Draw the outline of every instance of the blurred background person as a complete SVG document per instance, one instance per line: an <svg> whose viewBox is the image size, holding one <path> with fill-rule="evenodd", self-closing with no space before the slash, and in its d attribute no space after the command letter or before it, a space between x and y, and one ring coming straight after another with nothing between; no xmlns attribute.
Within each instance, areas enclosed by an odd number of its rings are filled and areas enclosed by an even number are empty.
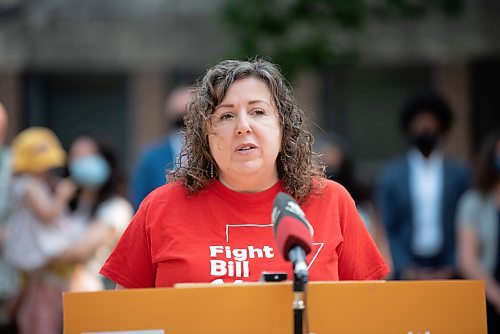
<svg viewBox="0 0 500 334"><path fill-rule="evenodd" d="M15 305L20 288L19 283L19 276L16 270L6 262L0 252L0 333L10 333L14 332L15 321L14 317ZM7 221L7 217L9 209L9 189L11 177L11 156L10 151L5 142L8 125L8 118L7 111L0 102L0 250L3 246L4 234Z"/></svg>
<svg viewBox="0 0 500 334"><path fill-rule="evenodd" d="M457 217L458 227L458 262L460 271L465 279L480 279L485 281L487 304L488 333L500 333L500 210L500 132L495 132L483 145L476 168L474 188L464 194L459 203Z"/></svg>
<svg viewBox="0 0 500 334"><path fill-rule="evenodd" d="M6 138L6 134L8 125L8 117L7 112L2 104L0 102L0 244L2 239L2 232L1 228L4 222L5 223L8 211L8 198L9 188L11 176L11 158L10 151L5 142Z"/></svg>
<svg viewBox="0 0 500 334"><path fill-rule="evenodd" d="M450 107L443 98L433 92L421 92L410 98L403 106L401 116L401 126L410 144L408 151L402 156L390 162L382 171L377 191L377 200L383 222L387 231L394 268L394 277L398 279L446 279L454 277L455 257L455 214L458 200L469 185L469 173L465 167L445 157L441 147L443 141L452 124L453 116Z"/></svg>
<svg viewBox="0 0 500 334"><path fill-rule="evenodd" d="M14 139L12 145L12 167L14 175L11 185L11 208L5 233L4 251L5 259L19 270L24 272L25 284L17 315L17 324L19 333L42 334L53 334L60 333L62 329L62 292L67 289L69 280L68 272L65 267L51 268L46 266L50 258L58 254L75 241L79 232L67 218L67 206L76 189L73 181L58 178L54 170L65 166L66 155L57 137L50 129L41 127L31 127L19 133Z"/></svg>
<svg viewBox="0 0 500 334"><path fill-rule="evenodd" d="M174 89L168 96L165 107L165 115L168 123L167 134L162 140L145 149L138 161L137 165L133 174L131 196L134 208L137 209L142 200L153 190L162 185L166 184L166 179L167 171L173 169L179 156L181 150L183 137L181 131L184 127L183 122L183 118L186 111L186 107L190 97L188 87L181 86Z"/></svg>
<svg viewBox="0 0 500 334"><path fill-rule="evenodd" d="M92 291L106 288L105 278L98 273L115 244L127 226L133 215L133 209L125 195L126 191L125 178L120 166L115 149L109 142L97 136L83 133L75 138L69 148L69 160L68 167L71 178L76 182L78 189L75 195L69 203L71 221L82 228L81 239L60 256L54 259L54 263L76 263L72 278L70 290L75 291Z"/></svg>
<svg viewBox="0 0 500 334"><path fill-rule="evenodd" d="M345 139L336 133L329 132L325 132L316 136L314 147L316 152L320 154L320 157L325 166L325 174L328 179L335 181L343 185L352 196L356 204L357 209L370 234L377 245L387 263L391 266L390 252L384 229L376 212L372 196L372 190L368 186L361 183L356 176L356 166L351 156L349 145Z"/></svg>

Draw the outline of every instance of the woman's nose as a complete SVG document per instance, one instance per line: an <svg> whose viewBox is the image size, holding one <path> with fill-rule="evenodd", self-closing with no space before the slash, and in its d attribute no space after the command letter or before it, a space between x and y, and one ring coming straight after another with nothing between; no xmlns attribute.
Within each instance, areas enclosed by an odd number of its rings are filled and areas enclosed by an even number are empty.
<svg viewBox="0 0 500 334"><path fill-rule="evenodd" d="M249 120L250 121L247 114L245 113L240 113L239 117L238 115L238 120L236 130L236 134L240 135L245 134L249 134L253 131L252 130Z"/></svg>

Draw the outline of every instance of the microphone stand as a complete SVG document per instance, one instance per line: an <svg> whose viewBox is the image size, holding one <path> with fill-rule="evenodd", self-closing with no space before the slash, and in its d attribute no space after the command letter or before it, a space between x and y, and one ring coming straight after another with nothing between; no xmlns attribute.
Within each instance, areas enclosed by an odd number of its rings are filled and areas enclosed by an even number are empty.
<svg viewBox="0 0 500 334"><path fill-rule="evenodd" d="M297 246L291 249L289 253L289 256L292 261L294 274L293 287L294 298L292 306L294 315L294 334L305 334L309 333L308 326L308 322L306 310L306 289L308 278L307 265L305 261L305 254L303 249Z"/></svg>

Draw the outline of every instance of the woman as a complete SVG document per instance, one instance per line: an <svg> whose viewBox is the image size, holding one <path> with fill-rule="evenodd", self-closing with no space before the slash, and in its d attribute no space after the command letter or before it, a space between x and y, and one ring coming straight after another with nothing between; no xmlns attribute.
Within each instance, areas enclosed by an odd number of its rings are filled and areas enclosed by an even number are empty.
<svg viewBox="0 0 500 334"><path fill-rule="evenodd" d="M181 282L225 282L258 281L263 271L286 271L291 278L291 265L282 260L277 252L270 221L273 201L279 191L286 191L300 203L314 229L314 247L308 258L310 280L380 279L387 274L388 268L365 228L348 193L339 184L322 179L322 169L314 162L311 150L312 137L305 129L302 112L295 103L291 91L278 69L267 61L258 59L253 61L223 61L209 70L201 82L195 86L185 119L186 123L185 145L182 153L188 164L174 173L174 181L152 192L143 202L131 223L100 272L125 288L168 287Z"/></svg>
<svg viewBox="0 0 500 334"><path fill-rule="evenodd" d="M104 289L106 281L97 273L128 224L133 214L132 206L124 197L125 189L122 175L119 168L115 152L111 145L97 137L85 133L75 138L69 150L69 174L78 186L78 191L69 204L71 213L70 217L73 223L81 227L83 237L55 261L59 262L73 262L78 263L75 268L70 289L74 291L91 291Z"/></svg>
<svg viewBox="0 0 500 334"><path fill-rule="evenodd" d="M500 133L495 133L486 143L479 157L476 176L476 186L463 195L460 201L458 209L458 257L459 267L465 279L481 279L485 281L486 288L488 325L489 333L500 333L500 229L499 225L500 217Z"/></svg>

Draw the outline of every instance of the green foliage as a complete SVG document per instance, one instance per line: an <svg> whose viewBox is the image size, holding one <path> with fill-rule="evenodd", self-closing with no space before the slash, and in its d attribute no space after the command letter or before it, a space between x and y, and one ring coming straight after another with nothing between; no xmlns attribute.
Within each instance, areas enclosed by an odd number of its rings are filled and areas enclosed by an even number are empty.
<svg viewBox="0 0 500 334"><path fill-rule="evenodd" d="M457 15L463 11L463 0L382 0L378 1L348 0L226 0L223 9L223 19L235 37L236 44L230 58L247 59L257 55L270 57L272 61L279 64L290 79L296 72L305 68L319 68L335 64L355 64L358 58L356 50L350 50L348 46L339 47L332 37L332 31L343 31L349 44L363 28L363 24L368 14L383 18L395 16L417 19L424 16L432 9L436 9L450 16Z"/></svg>

